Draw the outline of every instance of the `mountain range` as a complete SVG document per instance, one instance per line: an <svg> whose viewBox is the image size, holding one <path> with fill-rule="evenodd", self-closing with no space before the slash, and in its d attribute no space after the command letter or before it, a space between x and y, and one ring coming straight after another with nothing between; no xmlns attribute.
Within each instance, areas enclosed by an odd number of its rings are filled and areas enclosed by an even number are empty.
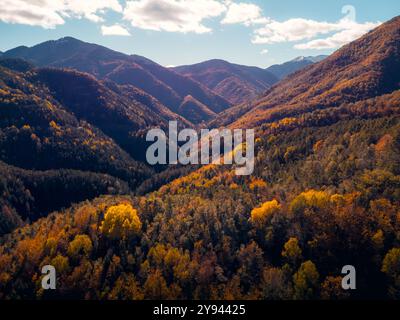
<svg viewBox="0 0 400 320"><path fill-rule="evenodd" d="M185 76L192 78L222 96L233 104L238 104L253 99L277 82L278 78L266 70L259 68L233 64L223 60L211 60L192 65L174 67L171 69Z"/></svg>
<svg viewBox="0 0 400 320"><path fill-rule="evenodd" d="M284 76L322 59L325 56L297 58L282 65L275 65L265 70L260 68L233 64L223 60L212 60L193 65L170 68L166 68L146 58L136 55L126 55L95 44L86 43L71 37L66 37L58 40L45 42L29 48L22 46L6 51L3 58L20 58L30 62L36 66L45 67L71 68L80 71L90 73L100 80L109 80L121 85L129 85L148 94L157 100L159 105L163 105L174 113L179 114L180 107L188 96L196 100L216 114L232 106L255 98L277 82ZM195 117L197 122L208 120L210 113L206 113L209 115L204 118Z"/></svg>
<svg viewBox="0 0 400 320"><path fill-rule="evenodd" d="M272 66L266 69L235 64L222 60L216 59L203 62L197 64L173 67L171 69L185 76L192 78L215 92L230 102L235 105L250 101L261 95L276 83L288 75L326 58L323 54L319 56L299 57L282 64Z"/></svg>
<svg viewBox="0 0 400 320"><path fill-rule="evenodd" d="M146 58L135 55L126 55L95 44L86 43L70 37L66 37L55 41L48 41L30 48L23 46L6 51L3 57L20 58L26 60L40 67L70 68L91 74L100 80L110 80L120 85L130 85L142 90L158 100L162 104L169 108L172 112L176 112L186 97L190 95L216 113L221 112L232 105L224 99L199 83L178 74Z"/></svg>

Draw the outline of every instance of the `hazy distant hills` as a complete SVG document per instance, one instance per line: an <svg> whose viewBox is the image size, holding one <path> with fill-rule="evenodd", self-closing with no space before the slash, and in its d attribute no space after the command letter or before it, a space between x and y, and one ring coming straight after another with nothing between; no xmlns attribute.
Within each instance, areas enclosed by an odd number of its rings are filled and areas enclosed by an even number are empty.
<svg viewBox="0 0 400 320"><path fill-rule="evenodd" d="M290 74L310 65L320 61L327 57L323 55L318 56L300 57L279 65L274 65L266 69L255 67L235 64L219 59L215 59L191 65L178 66L171 69L185 76L187 76L199 82L235 105L254 99L280 80Z"/></svg>
<svg viewBox="0 0 400 320"><path fill-rule="evenodd" d="M146 58L134 55L129 56L98 45L84 42L70 37L66 37L55 41L48 41L29 48L24 46L18 47L5 52L4 56L21 58L39 66L66 67L89 73L102 80L108 79L123 85L132 85L148 93L175 113L187 95L190 95L208 107L212 111L218 113L228 108L232 105L226 100L200 84L193 80L178 74Z"/></svg>
<svg viewBox="0 0 400 320"><path fill-rule="evenodd" d="M174 67L173 70L181 74L189 77L201 83L220 95L232 103L237 104L252 99L278 81L278 78L266 70L259 68L235 64L222 60L215 59L196 64Z"/></svg>
<svg viewBox="0 0 400 320"><path fill-rule="evenodd" d="M357 40L343 47L322 61L290 75L285 79L277 84L262 97L251 102L234 107L220 115L211 125L217 126L226 125L243 128L254 127L287 117L295 116L312 110L338 106L344 103L350 103L390 93L400 88L400 30L400 17L396 17Z"/></svg>
<svg viewBox="0 0 400 320"><path fill-rule="evenodd" d="M301 56L289 61L282 64L276 64L269 67L266 70L276 76L280 80L284 78L288 75L293 73L304 68L305 67L321 61L327 57L326 55L320 55L316 56L307 56L309 57Z"/></svg>

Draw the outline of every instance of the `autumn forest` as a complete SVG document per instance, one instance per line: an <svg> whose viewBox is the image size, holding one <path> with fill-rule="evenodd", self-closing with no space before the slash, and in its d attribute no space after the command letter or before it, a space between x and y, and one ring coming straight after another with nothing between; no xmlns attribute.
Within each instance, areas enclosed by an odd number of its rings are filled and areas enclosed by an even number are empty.
<svg viewBox="0 0 400 320"><path fill-rule="evenodd" d="M400 17L396 17L327 56L300 68L281 79L269 71L216 61L191 66L167 68L141 56L125 54L69 37L43 43L30 47L21 46L0 54L0 299L86 299L90 300L203 299L223 300L400 299ZM250 176L236 176L235 165L149 165L145 160L147 131L154 127L166 129L169 121L177 121L180 128L255 128L255 170ZM57 271L57 290L43 290L41 267L52 264ZM341 268L351 264L357 271L357 290L343 290Z"/></svg>

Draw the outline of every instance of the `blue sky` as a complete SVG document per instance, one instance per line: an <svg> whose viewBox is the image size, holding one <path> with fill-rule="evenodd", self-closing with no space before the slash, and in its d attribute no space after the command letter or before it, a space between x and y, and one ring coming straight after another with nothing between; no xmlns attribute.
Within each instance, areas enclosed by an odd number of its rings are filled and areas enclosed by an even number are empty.
<svg viewBox="0 0 400 320"><path fill-rule="evenodd" d="M264 67L289 60L301 55L310 55L329 54L344 44L360 36L381 23L400 14L400 2L396 0L371 1L367 0L329 0L323 1L279 0L126 0L0 0L0 50L4 51L20 45L31 46L47 40L70 36L86 41L100 44L124 53L143 55L163 65L178 65L194 63L214 58L218 58L241 64Z"/></svg>

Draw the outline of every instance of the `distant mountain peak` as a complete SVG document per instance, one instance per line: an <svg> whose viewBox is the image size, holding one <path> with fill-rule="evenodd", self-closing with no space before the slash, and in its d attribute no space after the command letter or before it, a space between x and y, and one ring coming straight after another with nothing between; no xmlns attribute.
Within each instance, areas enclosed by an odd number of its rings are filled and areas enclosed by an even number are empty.
<svg viewBox="0 0 400 320"><path fill-rule="evenodd" d="M321 55L317 56L299 56L287 62L281 64L277 64L273 65L266 69L268 71L272 73L277 77L280 79L282 79L291 74L307 66L318 62L321 61L327 57L326 55Z"/></svg>
<svg viewBox="0 0 400 320"><path fill-rule="evenodd" d="M60 41L77 41L82 42L82 41L78 39L71 36L67 36L63 37L57 40Z"/></svg>
<svg viewBox="0 0 400 320"><path fill-rule="evenodd" d="M298 62L299 61L303 61L307 59L307 57L303 56L299 56L290 61Z"/></svg>
<svg viewBox="0 0 400 320"><path fill-rule="evenodd" d="M320 55L316 56L299 56L288 62L295 62L310 61L314 63L318 62L326 58L328 56L326 55Z"/></svg>

